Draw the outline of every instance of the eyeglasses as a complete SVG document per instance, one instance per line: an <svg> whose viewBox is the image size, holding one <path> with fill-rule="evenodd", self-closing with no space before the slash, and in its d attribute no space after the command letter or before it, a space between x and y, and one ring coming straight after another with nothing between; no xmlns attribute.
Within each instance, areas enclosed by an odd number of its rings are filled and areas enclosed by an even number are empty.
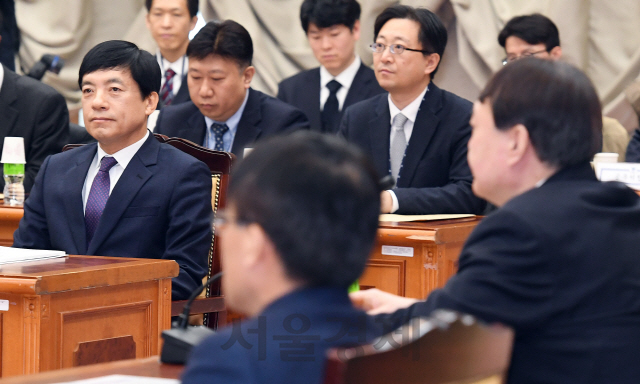
<svg viewBox="0 0 640 384"><path fill-rule="evenodd" d="M546 50L540 50L542 51L532 52L526 52L521 55L517 56L513 56L504 58L502 61L503 66L504 65L508 65L507 64L526 57L531 57L542 53L549 52Z"/></svg>
<svg viewBox="0 0 640 384"><path fill-rule="evenodd" d="M237 225L242 226L249 224L249 223L243 220L235 219L230 217L229 213L226 210L222 209L217 211L214 218L213 223L214 228L220 228L233 223Z"/></svg>
<svg viewBox="0 0 640 384"><path fill-rule="evenodd" d="M393 44L388 46L391 53L394 54L401 54L405 51L420 52L424 54L431 54L432 52L424 50L411 49L399 44ZM373 53L383 53L387 46L381 43L374 43L369 46Z"/></svg>

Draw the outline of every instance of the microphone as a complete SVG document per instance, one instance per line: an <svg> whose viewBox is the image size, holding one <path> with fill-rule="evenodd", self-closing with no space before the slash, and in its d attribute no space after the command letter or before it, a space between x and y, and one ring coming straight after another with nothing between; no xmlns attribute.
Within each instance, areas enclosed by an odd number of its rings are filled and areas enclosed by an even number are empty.
<svg viewBox="0 0 640 384"><path fill-rule="evenodd" d="M219 272L210 278L191 294L185 305L182 313L178 316L177 327L162 332L161 336L164 340L164 343L160 358L161 362L173 364L185 364L191 350L195 346L205 338L215 333L213 330L205 327L188 327L188 319L191 306L196 297L198 297L205 287L218 280L222 277L223 272Z"/></svg>
<svg viewBox="0 0 640 384"><path fill-rule="evenodd" d="M65 63L63 59L56 55L44 54L38 62L34 64L27 75L29 77L31 77L37 80L41 80L47 70L58 75Z"/></svg>

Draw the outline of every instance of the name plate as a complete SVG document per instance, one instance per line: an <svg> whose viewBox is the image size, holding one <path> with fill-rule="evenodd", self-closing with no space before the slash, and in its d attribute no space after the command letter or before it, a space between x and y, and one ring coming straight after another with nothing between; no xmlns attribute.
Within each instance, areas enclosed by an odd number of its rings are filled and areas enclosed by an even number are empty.
<svg viewBox="0 0 640 384"><path fill-rule="evenodd" d="M398 256L407 257L413 257L414 255L414 248L412 247L392 246L388 245L384 245L383 244L381 253L384 255Z"/></svg>
<svg viewBox="0 0 640 384"><path fill-rule="evenodd" d="M597 178L602 181L617 181L622 182L634 189L640 190L640 163L595 163L595 170Z"/></svg>

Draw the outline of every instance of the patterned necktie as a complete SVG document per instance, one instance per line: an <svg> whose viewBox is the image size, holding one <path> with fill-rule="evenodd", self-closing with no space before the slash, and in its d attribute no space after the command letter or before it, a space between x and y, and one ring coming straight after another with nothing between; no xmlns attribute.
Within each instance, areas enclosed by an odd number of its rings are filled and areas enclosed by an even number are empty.
<svg viewBox="0 0 640 384"><path fill-rule="evenodd" d="M332 80L325 86L329 89L330 93L324 105L321 115L322 120L323 132L334 133L338 131L340 119L339 104L337 97L337 92L343 86L335 80Z"/></svg>
<svg viewBox="0 0 640 384"><path fill-rule="evenodd" d="M223 123L224 124L214 122L211 126L211 132L213 132L215 139L215 145L211 148L209 143L209 148L219 151L224 151L224 145L223 136L229 129L227 125Z"/></svg>
<svg viewBox="0 0 640 384"><path fill-rule="evenodd" d="M163 86L160 91L160 95L163 105L170 105L174 97L173 92L173 79L176 74L173 70L169 68L165 73L165 82Z"/></svg>
<svg viewBox="0 0 640 384"><path fill-rule="evenodd" d="M397 182L407 144L406 138L404 130L404 125L409 118L400 113L393 118L392 131L393 137L391 138L390 151L390 163L392 176Z"/></svg>
<svg viewBox="0 0 640 384"><path fill-rule="evenodd" d="M118 163L115 158L106 156L102 158L100 168L93 181L87 201L85 211L85 219L87 246L90 244L109 196L110 186L109 170Z"/></svg>

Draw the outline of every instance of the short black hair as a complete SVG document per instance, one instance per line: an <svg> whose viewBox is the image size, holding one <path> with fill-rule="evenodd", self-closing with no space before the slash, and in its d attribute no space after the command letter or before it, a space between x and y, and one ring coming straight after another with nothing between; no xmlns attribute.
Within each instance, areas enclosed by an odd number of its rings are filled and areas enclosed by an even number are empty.
<svg viewBox="0 0 640 384"><path fill-rule="evenodd" d="M237 210L238 223L258 223L274 244L289 276L310 286L332 286L349 287L363 272L376 236L380 206L380 191L376 170L361 150L337 137L306 131L284 136L278 136L261 142L233 171L228 191L229 201Z"/></svg>
<svg viewBox="0 0 640 384"><path fill-rule="evenodd" d="M548 18L540 14L536 14L517 16L508 21L499 34L498 41L501 46L505 48L507 38L513 36L517 37L532 45L544 43L547 51L551 51L555 47L560 45L559 33L555 24Z"/></svg>
<svg viewBox="0 0 640 384"><path fill-rule="evenodd" d="M528 131L531 142L540 160L552 166L562 168L590 161L602 146L602 117L601 106L595 89L588 77L578 69L566 63L535 58L525 58L505 66L493 76L480 95L479 100L483 103L486 99L491 103L496 127L501 130L507 130L518 124L523 124Z"/></svg>
<svg viewBox="0 0 640 384"><path fill-rule="evenodd" d="M210 55L215 55L236 61L240 68L244 68L251 65L253 53L253 46L251 37L248 31L240 24L232 20L227 20L222 22L208 22L195 36L188 45L187 52L187 57L201 60Z"/></svg>
<svg viewBox="0 0 640 384"><path fill-rule="evenodd" d="M352 31L356 21L360 18L361 8L359 4L356 0L304 0L301 6L300 13L300 19L304 32L308 33L309 24L313 23L319 28L327 28L336 25L345 25Z"/></svg>
<svg viewBox="0 0 640 384"><path fill-rule="evenodd" d="M448 37L446 29L440 19L432 12L424 8L416 8L404 5L392 5L384 10L375 20L374 29L374 39L376 39L383 26L391 19L407 19L412 20L418 23L420 27L418 38L422 46L421 50L427 51L430 53L437 53L442 59L447 42ZM431 74L432 80L439 67L439 64ZM418 49L414 47L408 47L412 48Z"/></svg>
<svg viewBox="0 0 640 384"><path fill-rule="evenodd" d="M186 2L187 8L189 12L191 18L197 16L199 4L199 0L185 0ZM145 3L148 12L149 10L150 12L153 2L153 0L146 0Z"/></svg>
<svg viewBox="0 0 640 384"><path fill-rule="evenodd" d="M148 52L140 49L134 44L130 42L119 40L111 40L100 43L92 48L84 57L79 70L78 84L81 89L84 75L97 71L104 70L120 69L129 71L133 79L137 84L143 99L147 98L152 92L159 93L161 82L161 71L159 66L155 57Z"/></svg>

